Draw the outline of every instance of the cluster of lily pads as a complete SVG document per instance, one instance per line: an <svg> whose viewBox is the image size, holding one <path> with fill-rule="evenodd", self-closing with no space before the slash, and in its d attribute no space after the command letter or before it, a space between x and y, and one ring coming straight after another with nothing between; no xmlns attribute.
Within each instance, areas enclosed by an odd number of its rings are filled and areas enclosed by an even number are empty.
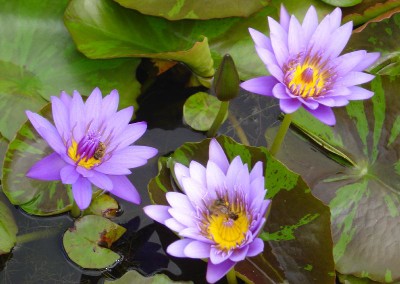
<svg viewBox="0 0 400 284"><path fill-rule="evenodd" d="M282 1L240 1L231 6L227 1L215 1L207 8L195 1L71 0L55 4L48 0L17 4L1 0L0 23L11 23L11 29L0 24L0 33L6 40L0 51L0 87L4 116L0 120L0 150L4 159L1 182L2 190L10 202L30 215L51 216L69 212L75 225L66 229L62 237L63 249L70 260L82 269L101 270L118 266L125 260L114 248L127 229L117 221L121 206L141 206L146 215L176 233L175 240L165 244L159 234L167 254L173 257L206 260L206 272L200 277L213 284L226 276L228 283L237 283L237 278L246 283L388 283L400 282L400 243L397 238L400 228L400 101L398 97L398 55L397 36L400 32L398 4L390 1L374 4L357 1ZM198 142L186 142L171 153L157 147L163 143L145 145L148 125L145 121L131 121L143 107L135 100L152 82L182 64L190 78L184 83L197 90L179 107L185 124L206 138ZM249 136L254 129L248 129L231 108L243 95L254 99L256 93L271 104L278 104L283 116L279 129L268 126L255 129L257 136L266 137L268 147L261 146ZM22 239L12 213L6 204L1 203L0 254L9 254ZM58 23L48 33L41 22L30 24L20 35L21 39L33 38L31 49L16 50L13 30L29 11L30 17ZM135 175L136 168L144 166L158 155L158 174L149 180L147 189L134 186L141 177ZM139 65L146 70L150 79L145 84L132 75ZM131 271L119 280L141 278ZM140 204L144 195L149 195L152 204ZM50 58L53 64L43 64L44 58ZM143 62L151 63L151 69L146 69Z"/></svg>

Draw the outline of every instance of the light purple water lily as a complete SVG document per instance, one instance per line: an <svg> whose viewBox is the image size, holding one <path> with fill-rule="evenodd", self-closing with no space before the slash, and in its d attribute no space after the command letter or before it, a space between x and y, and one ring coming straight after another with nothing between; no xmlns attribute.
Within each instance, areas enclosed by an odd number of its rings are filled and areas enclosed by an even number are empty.
<svg viewBox="0 0 400 284"><path fill-rule="evenodd" d="M173 192L167 192L166 197L170 206L158 205L151 205L144 208L145 213L150 217L178 233L181 239L168 246L167 252L173 256L193 258L208 259L206 280L212 284L221 278L238 262L248 257L255 256L263 251L264 243L258 236L266 220L266 212L271 200L264 200L266 192L264 185L263 167L261 162L257 162L250 172L247 164L244 164L239 156L235 157L230 164L223 150L214 138L210 143L209 150L209 160L206 167L193 160L188 167L177 163L174 168L175 177L183 193Z"/></svg>
<svg viewBox="0 0 400 284"><path fill-rule="evenodd" d="M54 152L36 163L27 173L26 177L42 180L60 180L64 184L72 184L72 191L75 202L82 211L89 206L92 196L92 184L117 196L133 203L139 204L141 200L138 192L126 176L132 172L128 169L141 166L147 163L147 160L156 155L158 151L154 148L145 146L129 146L143 135L148 125L144 122L129 124L133 114L133 106L117 111L120 96L115 89L108 95L103 98L100 90L96 87L84 103L80 94L76 91L70 96L63 91L59 97L51 97L53 119L55 126L38 114L26 111L28 117L33 126L54 151Z"/></svg>
<svg viewBox="0 0 400 284"><path fill-rule="evenodd" d="M361 100L372 97L374 93L356 85L371 81L375 76L361 72L373 64L379 57L379 53L368 53L364 50L357 50L340 56L352 33L352 21L341 26L341 11L338 7L318 24L318 18L315 8L311 5L301 25L294 15L290 16L282 5L280 16L280 23L269 17L270 38L252 28L248 29L255 43L256 51L266 66L271 75L251 79L242 83L241 87L247 91L266 96L272 96L279 99L280 107L284 113L292 113L302 106L319 120L328 125L334 125L336 122L334 114L331 108L348 105L349 100Z"/></svg>

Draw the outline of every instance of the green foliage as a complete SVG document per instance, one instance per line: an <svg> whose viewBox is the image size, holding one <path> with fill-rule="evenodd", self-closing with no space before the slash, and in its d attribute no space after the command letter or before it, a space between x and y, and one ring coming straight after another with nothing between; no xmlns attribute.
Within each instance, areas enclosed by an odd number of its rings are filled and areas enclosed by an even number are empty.
<svg viewBox="0 0 400 284"><path fill-rule="evenodd" d="M9 253L14 246L16 242L16 235L18 231L18 228L14 220L14 218L11 212L4 203L0 202L0 255L4 254Z"/></svg>
<svg viewBox="0 0 400 284"><path fill-rule="evenodd" d="M167 284L171 283L184 284L189 284L194 282L188 281L173 281L167 276L163 274L157 274L153 276L149 277L145 277L141 275L141 274L134 270L131 270L126 273L120 278L116 280L111 281L105 280L104 284L134 284L138 283L145 284Z"/></svg>

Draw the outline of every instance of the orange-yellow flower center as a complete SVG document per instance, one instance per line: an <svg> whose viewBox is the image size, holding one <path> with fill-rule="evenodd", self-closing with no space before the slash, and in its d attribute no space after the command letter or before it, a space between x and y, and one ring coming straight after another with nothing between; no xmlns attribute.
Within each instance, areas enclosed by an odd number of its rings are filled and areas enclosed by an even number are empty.
<svg viewBox="0 0 400 284"><path fill-rule="evenodd" d="M244 242L246 237L246 233L248 232L250 223L248 216L243 208L232 208L233 206L226 202L213 207L210 211L211 214L208 217L208 224L206 233L207 237L215 242L220 250L224 250L227 251L233 249Z"/></svg>
<svg viewBox="0 0 400 284"><path fill-rule="evenodd" d="M97 155L95 155L91 157L86 156L80 157L82 156L78 154L78 145L75 140L72 140L72 144L71 145L68 149L68 156L78 165L83 167L87 169L90 169L99 164L100 164L101 160L102 159L96 159L95 156Z"/></svg>
<svg viewBox="0 0 400 284"><path fill-rule="evenodd" d="M289 89L291 90L292 94L305 98L310 97L314 97L318 96L320 92L323 88L325 84L326 79L323 73L319 70L317 66L313 66L307 64L303 65L298 65L294 68L290 82L288 84Z"/></svg>

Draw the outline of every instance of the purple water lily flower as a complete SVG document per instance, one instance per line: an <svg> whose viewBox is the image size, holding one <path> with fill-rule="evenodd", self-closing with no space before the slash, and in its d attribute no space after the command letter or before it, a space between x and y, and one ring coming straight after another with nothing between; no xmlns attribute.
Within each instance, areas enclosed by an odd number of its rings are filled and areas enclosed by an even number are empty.
<svg viewBox="0 0 400 284"><path fill-rule="evenodd" d="M318 119L328 125L334 125L336 121L331 107L345 106L352 100L360 100L370 98L374 93L356 85L371 81L375 77L362 71L372 65L379 57L379 53L367 53L364 49L340 55L352 34L352 21L341 26L341 11L338 7L318 24L318 18L315 8L311 5L301 25L294 15L290 16L282 5L280 19L280 23L269 17L270 38L253 29L248 29L255 43L255 47L259 56L265 64L271 76L267 76L251 79L242 83L241 87L248 91L266 96L273 96L279 100L281 110L286 113L292 113L302 106Z"/></svg>
<svg viewBox="0 0 400 284"><path fill-rule="evenodd" d="M250 172L247 164L244 164L239 156L235 157L230 164L223 150L214 138L210 143L209 150L209 160L206 167L193 160L188 167L177 163L174 168L176 179L183 193L173 192L167 192L166 197L170 206L158 205L151 205L144 208L146 214L179 234L183 238L169 245L167 252L173 256L204 259L208 258L207 274L205 279L212 284L221 278L238 262L248 257L255 256L263 251L264 243L258 236L266 220L266 212L271 200L264 200L266 192L264 185L263 167L261 162L257 162Z"/></svg>
<svg viewBox="0 0 400 284"><path fill-rule="evenodd" d="M26 177L42 180L60 180L65 184L72 184L72 191L75 202L82 211L89 206L92 196L92 184L115 195L133 203L139 204L141 200L137 191L126 176L132 172L128 169L145 165L148 159L156 155L158 151L154 148L145 146L129 146L143 135L147 127L145 122L129 124L133 114L133 106L117 111L120 96L115 89L108 95L103 98L100 90L96 87L84 103L80 94L76 90L72 97L62 91L60 98L51 96L53 118L55 126L38 114L26 111L28 117L33 126L54 151L54 152L36 163L27 173Z"/></svg>

